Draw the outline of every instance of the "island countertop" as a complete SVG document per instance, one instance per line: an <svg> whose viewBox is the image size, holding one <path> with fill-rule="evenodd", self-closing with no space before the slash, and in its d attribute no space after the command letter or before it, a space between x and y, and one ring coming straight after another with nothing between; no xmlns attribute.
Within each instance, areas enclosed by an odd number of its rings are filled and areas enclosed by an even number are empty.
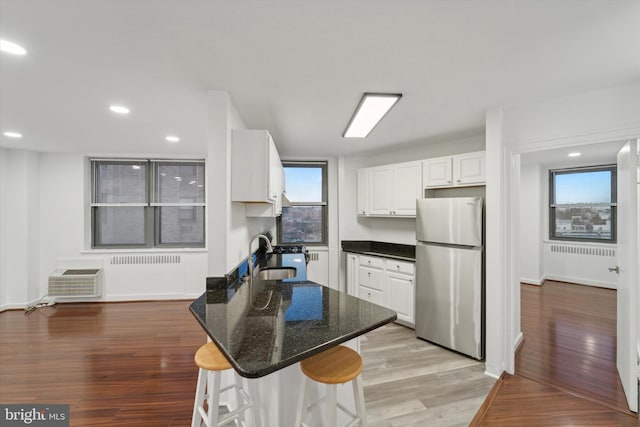
<svg viewBox="0 0 640 427"><path fill-rule="evenodd" d="M246 266L246 262L230 274L219 278L207 278L207 291L190 305L191 312L240 375L249 378L262 377L377 328L396 319L396 312L383 307L316 283L298 278L279 280L255 280L252 289L241 278ZM294 255L267 255L258 264L257 268L291 266L295 259Z"/></svg>

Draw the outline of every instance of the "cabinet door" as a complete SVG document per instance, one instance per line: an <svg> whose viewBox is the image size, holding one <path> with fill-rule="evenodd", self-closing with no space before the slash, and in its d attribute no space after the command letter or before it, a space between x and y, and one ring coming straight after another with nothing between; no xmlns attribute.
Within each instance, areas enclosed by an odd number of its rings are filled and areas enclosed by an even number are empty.
<svg viewBox="0 0 640 427"><path fill-rule="evenodd" d="M423 184L424 188L428 188L448 186L452 186L452 157L440 157L442 158L427 159L422 162Z"/></svg>
<svg viewBox="0 0 640 427"><path fill-rule="evenodd" d="M412 275L393 273L387 273L387 291L389 303L389 308L396 311L398 319L411 324L414 324L414 288L413 284L414 280Z"/></svg>
<svg viewBox="0 0 640 427"><path fill-rule="evenodd" d="M393 189L392 193L394 200L392 211L392 215L403 216L416 216L416 199L421 198L422 190L422 167L421 162L408 162L394 165L393 172L394 172Z"/></svg>
<svg viewBox="0 0 640 427"><path fill-rule="evenodd" d="M356 296L358 292L359 282L358 278L359 264L359 256L355 254L347 253L346 276L346 292L350 295Z"/></svg>
<svg viewBox="0 0 640 427"><path fill-rule="evenodd" d="M454 185L485 184L485 151L480 152L475 152L454 156Z"/></svg>
<svg viewBox="0 0 640 427"><path fill-rule="evenodd" d="M358 169L356 178L357 182L357 191L356 206L358 215L368 215L369 211L369 186L368 175L369 177L368 169Z"/></svg>
<svg viewBox="0 0 640 427"><path fill-rule="evenodd" d="M384 167L369 168L369 190L370 202L369 211L371 215L391 215L392 197L392 185L393 173L391 166L386 166Z"/></svg>
<svg viewBox="0 0 640 427"><path fill-rule="evenodd" d="M269 135L269 155L268 196L269 200L275 202L279 196L281 197L282 188L281 183L281 175L282 165L276 148L272 138Z"/></svg>
<svg viewBox="0 0 640 427"><path fill-rule="evenodd" d="M365 287L366 286L359 286L359 298L360 298L378 305L385 306L384 301L383 294L381 291Z"/></svg>

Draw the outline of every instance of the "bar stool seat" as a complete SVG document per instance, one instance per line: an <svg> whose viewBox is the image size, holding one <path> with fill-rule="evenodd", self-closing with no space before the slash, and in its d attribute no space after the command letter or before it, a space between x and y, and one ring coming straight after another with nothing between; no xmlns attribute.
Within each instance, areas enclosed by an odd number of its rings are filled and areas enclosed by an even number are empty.
<svg viewBox="0 0 640 427"><path fill-rule="evenodd" d="M230 363L213 342L209 342L198 349L194 358L196 364L199 368L199 373L191 427L200 427L203 423L208 427L222 426L232 420L238 421L241 425L245 425L244 414L247 410L252 410L254 425L260 427L259 406L257 402L257 395L249 396L244 387L244 379L234 372L235 383L221 389L221 372L232 368ZM220 397L222 393L234 390L236 393L236 408L221 416L219 415ZM208 409L203 406L206 400Z"/></svg>
<svg viewBox="0 0 640 427"><path fill-rule="evenodd" d="M351 421L348 426L360 425L365 427L366 421L364 398L360 374L363 367L362 359L358 353L350 348L339 345L304 360L300 362L301 369L304 374L302 387L303 387L296 414L296 426L307 426L305 420L313 407L324 401L325 405L321 413L323 417L323 426L335 426L337 421L337 408L341 410L351 417ZM354 399L356 408L355 414L337 402L337 385L352 381ZM310 380L326 385L326 396L308 406L307 400L307 387Z"/></svg>

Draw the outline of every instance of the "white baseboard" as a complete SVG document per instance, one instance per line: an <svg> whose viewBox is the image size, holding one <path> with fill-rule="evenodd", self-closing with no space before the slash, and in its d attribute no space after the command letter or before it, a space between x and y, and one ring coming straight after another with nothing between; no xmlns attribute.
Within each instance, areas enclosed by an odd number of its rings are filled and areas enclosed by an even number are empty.
<svg viewBox="0 0 640 427"><path fill-rule="evenodd" d="M514 343L513 348L513 349L514 354L522 342L523 340L523 333L521 332L520 331Z"/></svg>
<svg viewBox="0 0 640 427"><path fill-rule="evenodd" d="M45 302L52 301L56 303L93 302L110 302L143 301L166 300L189 300L198 298L203 293L193 294L184 294L173 293L169 294L148 294L126 295L113 295L98 297L68 298L51 297L41 301L39 299L24 303L10 303L0 306L0 312L17 309L24 309L39 302Z"/></svg>
<svg viewBox="0 0 640 427"><path fill-rule="evenodd" d="M498 373L500 374L495 374L487 370L486 369L484 373L487 377L488 376L497 380L499 379L502 374L502 372Z"/></svg>
<svg viewBox="0 0 640 427"><path fill-rule="evenodd" d="M156 294L112 295L105 296L99 301L104 302L138 301L153 300L181 300L194 299L202 295L201 293L196 295L188 294L170 293L165 294Z"/></svg>
<svg viewBox="0 0 640 427"><path fill-rule="evenodd" d="M617 284L614 282L596 281L588 279L568 276L563 276L550 275L546 276L546 280L552 280L572 283L584 285L593 286L611 289L617 289Z"/></svg>
<svg viewBox="0 0 640 427"><path fill-rule="evenodd" d="M521 278L520 281L520 283L528 284L533 285L541 286L545 279L543 278L538 280L534 279L525 278Z"/></svg>

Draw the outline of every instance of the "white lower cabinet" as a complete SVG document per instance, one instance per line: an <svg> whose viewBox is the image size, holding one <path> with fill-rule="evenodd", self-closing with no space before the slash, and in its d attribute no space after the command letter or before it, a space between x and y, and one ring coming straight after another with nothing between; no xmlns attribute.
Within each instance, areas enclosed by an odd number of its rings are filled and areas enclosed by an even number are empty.
<svg viewBox="0 0 640 427"><path fill-rule="evenodd" d="M405 261L382 257L347 253L346 280L347 293L368 301L390 308L397 312L399 322L412 327L414 326L415 283L415 266L413 262Z"/></svg>
<svg viewBox="0 0 640 427"><path fill-rule="evenodd" d="M414 277L405 274L393 273L387 273L387 277L389 293L389 307L397 312L397 319L414 325Z"/></svg>
<svg viewBox="0 0 640 427"><path fill-rule="evenodd" d="M364 286L359 286L359 296L360 298L379 305L383 306L387 305L384 302L384 295L382 291L372 289Z"/></svg>

